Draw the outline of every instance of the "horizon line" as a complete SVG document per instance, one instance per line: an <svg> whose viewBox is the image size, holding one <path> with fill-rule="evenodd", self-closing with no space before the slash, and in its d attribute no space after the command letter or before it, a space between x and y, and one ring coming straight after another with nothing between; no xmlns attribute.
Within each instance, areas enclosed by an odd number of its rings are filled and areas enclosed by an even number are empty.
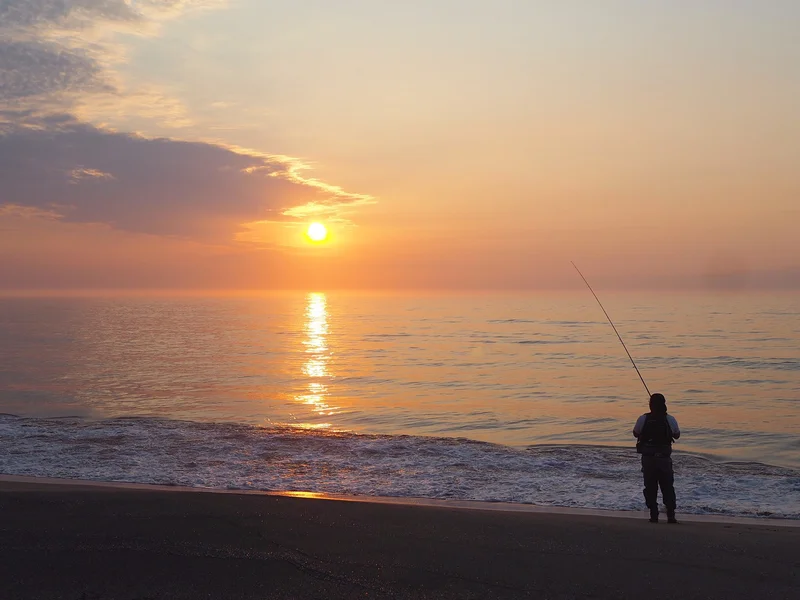
<svg viewBox="0 0 800 600"><path fill-rule="evenodd" d="M258 296L274 294L345 293L394 294L452 294L469 293L473 294L544 293L574 293L581 292L583 286L577 285L539 288L529 287L416 287L390 288L386 287L362 288L349 287L259 288L171 288L167 287L117 288L99 288L91 287L69 288L0 288L0 298L119 296L222 296ZM731 287L695 286L691 287L619 286L604 287L605 292L687 294L725 294L796 293L800 291L800 287L763 286L759 287Z"/></svg>

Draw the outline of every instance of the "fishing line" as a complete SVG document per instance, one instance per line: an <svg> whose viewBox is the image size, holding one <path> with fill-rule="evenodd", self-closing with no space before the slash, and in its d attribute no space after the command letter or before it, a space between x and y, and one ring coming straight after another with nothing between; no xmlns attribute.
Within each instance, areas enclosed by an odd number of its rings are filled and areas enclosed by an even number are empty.
<svg viewBox="0 0 800 600"><path fill-rule="evenodd" d="M623 340L613 322L596 294L589 283L578 268L576 264L571 261L572 266L573 266L586 284L596 300L612 327L622 345L647 392L649 398L650 394L647 385L634 361Z"/></svg>

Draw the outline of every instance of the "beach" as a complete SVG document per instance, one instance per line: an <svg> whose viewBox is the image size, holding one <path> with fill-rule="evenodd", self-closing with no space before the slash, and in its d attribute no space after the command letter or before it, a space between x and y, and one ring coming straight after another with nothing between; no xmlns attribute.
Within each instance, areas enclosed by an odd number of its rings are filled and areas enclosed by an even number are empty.
<svg viewBox="0 0 800 600"><path fill-rule="evenodd" d="M330 494L425 498L628 511L642 509L640 462L631 431L649 398L593 298L583 290L578 293L267 293L251 297L151 296L0 298L0 449L0 474L242 490L301 490ZM662 392L683 433L673 454L683 514L800 519L800 449L796 444L800 421L795 401L800 390L799 323L796 297L786 293L719 298L701 294L652 295L631 291L610 296L630 347L652 389Z"/></svg>
<svg viewBox="0 0 800 600"><path fill-rule="evenodd" d="M81 599L212 598L796 598L800 587L800 530L794 522L764 521L714 522L696 517L679 525L649 524L642 513L574 514L536 510L483 510L454 504L422 505L236 493L210 493L182 488L132 487L6 477L0 484L0 578L3 598Z"/></svg>

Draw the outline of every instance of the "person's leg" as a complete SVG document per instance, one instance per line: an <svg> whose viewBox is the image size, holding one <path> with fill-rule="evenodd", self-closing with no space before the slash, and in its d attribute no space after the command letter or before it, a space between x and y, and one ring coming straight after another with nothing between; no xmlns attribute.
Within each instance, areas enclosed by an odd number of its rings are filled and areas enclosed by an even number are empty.
<svg viewBox="0 0 800 600"><path fill-rule="evenodd" d="M661 490L663 502L667 510L668 520L671 523L677 522L675 518L676 500L676 494L674 488L674 473L671 458L658 458L658 469L657 471L658 483Z"/></svg>
<svg viewBox="0 0 800 600"><path fill-rule="evenodd" d="M644 488L643 492L646 504L650 511L650 522L658 522L658 507L657 498L659 481L658 474L658 468L655 457L649 456L642 456L642 470L644 482Z"/></svg>

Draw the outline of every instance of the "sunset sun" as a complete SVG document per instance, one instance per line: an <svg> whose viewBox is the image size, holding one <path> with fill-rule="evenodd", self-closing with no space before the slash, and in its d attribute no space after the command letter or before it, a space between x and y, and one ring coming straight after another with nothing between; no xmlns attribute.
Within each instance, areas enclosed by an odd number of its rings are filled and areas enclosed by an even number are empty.
<svg viewBox="0 0 800 600"><path fill-rule="evenodd" d="M326 228L323 224L319 223L312 223L308 228L306 233L309 239L315 242L320 242L324 241L327 237L328 232Z"/></svg>

